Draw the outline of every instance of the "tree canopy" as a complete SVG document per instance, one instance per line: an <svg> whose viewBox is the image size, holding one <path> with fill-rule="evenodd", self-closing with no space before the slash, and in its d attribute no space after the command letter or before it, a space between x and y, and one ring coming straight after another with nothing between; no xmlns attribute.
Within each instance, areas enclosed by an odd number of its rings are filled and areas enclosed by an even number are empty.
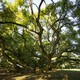
<svg viewBox="0 0 80 80"><path fill-rule="evenodd" d="M51 0L51 3L49 4L48 5L46 0L40 0L40 3L38 4L35 3L34 0L15 0L12 3L7 0L1 0L0 3L0 61L0 66L9 69L11 68L18 69L36 70L37 66L38 68L42 68L46 70L54 68L80 68L80 5L80 1L78 0L73 1L71 0L60 0L56 2L53 0ZM34 6L36 7L37 11L35 11ZM45 5L44 9L43 7L42 9L42 5Z"/></svg>

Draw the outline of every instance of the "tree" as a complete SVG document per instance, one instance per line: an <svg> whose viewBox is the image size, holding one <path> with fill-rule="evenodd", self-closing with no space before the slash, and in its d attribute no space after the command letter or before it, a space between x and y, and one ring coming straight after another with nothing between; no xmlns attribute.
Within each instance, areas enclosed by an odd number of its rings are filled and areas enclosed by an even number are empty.
<svg viewBox="0 0 80 80"><path fill-rule="evenodd" d="M67 2L64 0L59 1L55 3L53 0L51 0L52 2L51 4L47 4L45 0L41 0L38 6L31 0L27 1L21 0L17 0L17 3L15 0L15 2L11 4L12 3L5 1L4 3L2 0L1 4L0 19L1 17L0 24L0 43L2 52L1 53L5 58L15 66L19 65L18 67L25 69L23 67L28 68L30 67L36 69L36 67L43 68L44 68L47 70L56 66L57 68L57 65L59 69L59 66L65 63L69 60L70 61L69 65L72 63L78 62L79 64L80 59L73 55L80 55L80 45L79 47L80 41L80 31L79 24L80 26L79 19L79 4L77 1L73 2L74 1L67 0ZM37 8L38 12L35 12L33 8L34 4ZM42 9L41 6L42 8L43 3L44 3L46 7Z"/></svg>

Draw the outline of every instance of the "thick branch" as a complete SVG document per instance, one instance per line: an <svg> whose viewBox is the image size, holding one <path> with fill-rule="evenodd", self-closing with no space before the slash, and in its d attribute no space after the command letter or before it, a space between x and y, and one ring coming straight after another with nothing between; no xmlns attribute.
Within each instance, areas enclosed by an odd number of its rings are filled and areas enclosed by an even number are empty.
<svg viewBox="0 0 80 80"><path fill-rule="evenodd" d="M0 21L0 24L14 24L20 26L21 26L28 29L27 26L24 25L19 23L6 21L4 22L5 21Z"/></svg>

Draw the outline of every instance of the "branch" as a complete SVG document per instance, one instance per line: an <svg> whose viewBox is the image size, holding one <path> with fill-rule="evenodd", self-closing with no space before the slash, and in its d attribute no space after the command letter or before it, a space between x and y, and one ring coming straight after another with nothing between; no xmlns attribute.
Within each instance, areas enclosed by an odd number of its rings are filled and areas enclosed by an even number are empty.
<svg viewBox="0 0 80 80"><path fill-rule="evenodd" d="M54 27L56 23L62 20L64 20L64 19L60 17L61 18L59 18L52 23L53 24L49 26L55 31L57 30L54 28Z"/></svg>
<svg viewBox="0 0 80 80"><path fill-rule="evenodd" d="M32 16L34 14L32 4L32 0L29 0L31 11Z"/></svg>
<svg viewBox="0 0 80 80"><path fill-rule="evenodd" d="M28 27L24 25L19 23L6 21L4 22L5 21L0 21L0 24L13 24L24 27L28 29Z"/></svg>
<svg viewBox="0 0 80 80"><path fill-rule="evenodd" d="M79 61L80 63L80 59L69 58L68 56L60 56L64 58L63 60L64 60L67 61L65 60L70 61Z"/></svg>
<svg viewBox="0 0 80 80"><path fill-rule="evenodd" d="M77 49L73 50L70 50L66 49L65 52L72 52L76 54L79 54L80 53Z"/></svg>
<svg viewBox="0 0 80 80"><path fill-rule="evenodd" d="M52 2L53 4L54 2L55 1L51 0Z"/></svg>
<svg viewBox="0 0 80 80"><path fill-rule="evenodd" d="M40 5L39 3L38 13L38 17L36 18L36 22L40 30L38 34L39 42L39 46L44 54L47 55L46 50L45 52L44 47L42 43L42 39L43 29L39 21L40 17L40 12L42 11L40 11L42 3L45 1L43 0L41 0Z"/></svg>
<svg viewBox="0 0 80 80"><path fill-rule="evenodd" d="M40 33L33 30L29 30L32 32L39 35L39 34Z"/></svg>
<svg viewBox="0 0 80 80"><path fill-rule="evenodd" d="M80 59L72 59L66 58L68 59L64 59L67 60L78 61L80 62Z"/></svg>
<svg viewBox="0 0 80 80"><path fill-rule="evenodd" d="M38 16L37 20L39 21L40 17L40 12L41 6L44 0L41 0L38 11Z"/></svg>
<svg viewBox="0 0 80 80"><path fill-rule="evenodd" d="M80 59L69 58L68 56L61 56L62 59L60 59L60 58L56 60L57 61L53 63L56 65L59 63L63 62L64 60L64 62L69 61L73 61L77 63L78 62L80 62Z"/></svg>

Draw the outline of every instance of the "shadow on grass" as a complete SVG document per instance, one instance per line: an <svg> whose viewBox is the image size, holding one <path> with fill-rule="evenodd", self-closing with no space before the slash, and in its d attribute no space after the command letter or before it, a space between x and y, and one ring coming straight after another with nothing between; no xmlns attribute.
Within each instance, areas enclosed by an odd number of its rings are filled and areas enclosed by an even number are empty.
<svg viewBox="0 0 80 80"><path fill-rule="evenodd" d="M50 72L46 72L48 73L31 73L25 74L22 76L23 75L15 76L11 79L13 80L63 80L65 76L62 74Z"/></svg>
<svg viewBox="0 0 80 80"><path fill-rule="evenodd" d="M80 80L80 71L68 71L64 70L66 71L63 70L58 72L65 75L67 75L68 79L69 80Z"/></svg>
<svg viewBox="0 0 80 80"><path fill-rule="evenodd" d="M58 71L56 72L50 71L46 73L47 72L43 73L25 73L27 74L21 73L9 73L11 72L7 73L3 74L4 75L0 74L0 80L80 80L80 71L68 71L60 70L62 71Z"/></svg>

